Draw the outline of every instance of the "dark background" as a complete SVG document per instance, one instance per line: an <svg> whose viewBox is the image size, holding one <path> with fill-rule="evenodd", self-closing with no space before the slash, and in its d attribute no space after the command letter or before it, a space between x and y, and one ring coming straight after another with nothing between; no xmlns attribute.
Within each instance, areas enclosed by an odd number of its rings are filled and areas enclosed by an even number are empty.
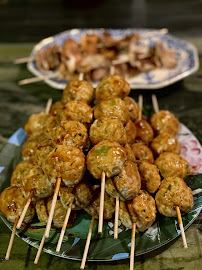
<svg viewBox="0 0 202 270"><path fill-rule="evenodd" d="M175 33L180 32L181 34L185 32L195 36L200 35L202 31L202 1L198 0L171 0L167 1L159 0L73 0L0 0L0 42L36 42L43 38L71 28L125 28L129 27L136 28L140 27L145 28L162 28L167 27L171 33Z"/></svg>

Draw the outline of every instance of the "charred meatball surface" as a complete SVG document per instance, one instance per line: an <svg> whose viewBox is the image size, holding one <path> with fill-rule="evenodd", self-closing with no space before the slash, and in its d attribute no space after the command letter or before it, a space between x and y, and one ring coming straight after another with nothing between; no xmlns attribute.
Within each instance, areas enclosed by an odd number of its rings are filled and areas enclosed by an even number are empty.
<svg viewBox="0 0 202 270"><path fill-rule="evenodd" d="M130 86L126 80L119 76L115 75L110 75L106 77L98 84L97 88L96 86L95 94L96 100L99 102L115 97L118 97L123 98L129 94L130 92Z"/></svg>
<svg viewBox="0 0 202 270"><path fill-rule="evenodd" d="M26 171L24 170L31 169L33 166L33 164L28 161L30 160L25 160L27 161L23 161L19 163L18 163L14 170L12 174L11 181L11 186L19 186L20 188L21 184L21 180L22 174Z"/></svg>
<svg viewBox="0 0 202 270"><path fill-rule="evenodd" d="M156 202L158 210L160 213L168 217L176 217L177 215L176 210L176 206L180 207L180 211L183 215L184 214L188 213L193 207L194 204L192 191L181 178L177 177L167 177L162 181L161 186L155 197Z"/></svg>

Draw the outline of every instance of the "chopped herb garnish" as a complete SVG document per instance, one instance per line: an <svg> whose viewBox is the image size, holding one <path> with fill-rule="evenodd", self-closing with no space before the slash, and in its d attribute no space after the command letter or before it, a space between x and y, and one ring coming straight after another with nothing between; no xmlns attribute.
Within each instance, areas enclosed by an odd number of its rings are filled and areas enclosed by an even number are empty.
<svg viewBox="0 0 202 270"><path fill-rule="evenodd" d="M107 154L110 149L111 149L111 146L105 146L107 145L103 146L100 148L94 151L98 154L103 155Z"/></svg>
<svg viewBox="0 0 202 270"><path fill-rule="evenodd" d="M167 189L170 190L171 190L171 186L170 183Z"/></svg>

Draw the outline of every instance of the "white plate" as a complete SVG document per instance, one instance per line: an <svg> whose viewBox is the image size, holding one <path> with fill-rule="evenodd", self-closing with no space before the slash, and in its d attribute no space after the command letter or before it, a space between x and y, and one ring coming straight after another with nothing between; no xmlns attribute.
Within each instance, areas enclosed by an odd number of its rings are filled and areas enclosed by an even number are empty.
<svg viewBox="0 0 202 270"><path fill-rule="evenodd" d="M146 38L152 46L157 39L163 42L163 44L167 47L173 48L175 50L177 59L177 63L176 67L172 69L168 69L164 68L158 69L148 72L143 72L140 74L129 79L128 82L130 83L131 89L158 89L172 84L188 76L197 71L199 67L199 63L197 50L195 46L183 40L181 40L171 35L168 34L164 35L157 35L154 37ZM102 33L103 29L72 29L42 40L36 45L34 47L32 51L31 56L35 56L38 50L42 50L46 47L55 43L61 46L67 38L71 38L79 42L81 36L87 33L92 32ZM117 38L121 38L124 36L135 32L140 34L144 33L148 33L156 29L106 29L113 37ZM46 79L45 83L54 88L63 90L68 82L64 80L50 79ZM30 61L27 65L30 72L37 76L49 75L49 74L53 73L52 71L48 72L41 72L36 65L35 61ZM92 84L95 88L98 82L92 82Z"/></svg>

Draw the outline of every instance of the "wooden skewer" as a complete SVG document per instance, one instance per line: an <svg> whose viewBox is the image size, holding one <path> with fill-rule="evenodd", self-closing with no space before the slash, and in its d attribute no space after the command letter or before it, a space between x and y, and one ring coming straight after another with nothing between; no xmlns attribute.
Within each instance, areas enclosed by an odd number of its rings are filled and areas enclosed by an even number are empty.
<svg viewBox="0 0 202 270"><path fill-rule="evenodd" d="M138 108L139 106L138 111L138 120L139 122L142 118L142 114L143 100L143 96L141 95L139 95L138 100Z"/></svg>
<svg viewBox="0 0 202 270"><path fill-rule="evenodd" d="M131 245L130 260L130 270L134 270L134 261L135 245L135 239L136 227L136 223L132 223L132 230L131 241Z"/></svg>
<svg viewBox="0 0 202 270"><path fill-rule="evenodd" d="M45 241L45 232L44 234L40 244L39 249L38 249L36 257L35 256L34 264L37 264L39 260L41 254Z"/></svg>
<svg viewBox="0 0 202 270"><path fill-rule="evenodd" d="M84 77L84 73L80 73L79 76L79 81L82 81Z"/></svg>
<svg viewBox="0 0 202 270"><path fill-rule="evenodd" d="M74 199L73 197L69 204L66 214L65 218L61 231L59 239L56 250L56 252L59 252L62 244L62 242L66 229L70 215L73 201L74 201Z"/></svg>
<svg viewBox="0 0 202 270"><path fill-rule="evenodd" d="M33 194L33 192L31 191L27 200L24 208L18 221L16 228L19 229L21 226L27 211L31 202Z"/></svg>
<svg viewBox="0 0 202 270"><path fill-rule="evenodd" d="M46 105L45 113L48 114L49 114L50 109L52 104L52 98L49 98Z"/></svg>
<svg viewBox="0 0 202 270"><path fill-rule="evenodd" d="M13 63L15 64L19 64L26 63L32 61L34 61L36 59L35 56L28 56L30 57L19 58L14 60Z"/></svg>
<svg viewBox="0 0 202 270"><path fill-rule="evenodd" d="M54 73L50 73L52 74L36 77L34 77L22 80L17 83L20 85L24 85L37 82L44 81L44 80L58 77L61 74L58 72Z"/></svg>
<svg viewBox="0 0 202 270"><path fill-rule="evenodd" d="M158 113L159 112L159 108L158 101L155 94L152 94L152 102L155 113Z"/></svg>
<svg viewBox="0 0 202 270"><path fill-rule="evenodd" d="M7 260L9 260L12 247L15 235L17 223L19 219L19 217L16 217L13 227L12 233L10 239L7 251L5 258Z"/></svg>
<svg viewBox="0 0 202 270"><path fill-rule="evenodd" d="M114 230L114 239L117 239L118 237L118 224L119 210L119 198L120 197L116 196L116 202L115 211L115 215Z"/></svg>
<svg viewBox="0 0 202 270"><path fill-rule="evenodd" d="M155 30L147 33L141 34L141 38L147 38L152 37L158 35L164 35L168 33L168 29L167 28L163 28L159 30Z"/></svg>
<svg viewBox="0 0 202 270"><path fill-rule="evenodd" d="M105 173L103 170L101 177L101 186L100 201L99 219L98 229L98 233L100 234L102 233L103 225L103 217L104 205L104 201L105 185Z"/></svg>
<svg viewBox="0 0 202 270"><path fill-rule="evenodd" d="M57 200L57 198L61 182L61 178L59 176L56 181L56 182L53 198L50 211L47 224L46 228L45 233L44 232L46 238L50 237L49 236L49 234L50 230L53 217L55 207Z"/></svg>
<svg viewBox="0 0 202 270"><path fill-rule="evenodd" d="M176 211L179 225L182 237L184 248L188 248L185 234L183 224L181 215L180 210L178 206L176 206Z"/></svg>
<svg viewBox="0 0 202 270"><path fill-rule="evenodd" d="M86 260L90 244L92 233L94 222L96 213L95 210L92 216L91 222L88 234L85 247L83 256L81 264L80 269L84 269L85 267Z"/></svg>

